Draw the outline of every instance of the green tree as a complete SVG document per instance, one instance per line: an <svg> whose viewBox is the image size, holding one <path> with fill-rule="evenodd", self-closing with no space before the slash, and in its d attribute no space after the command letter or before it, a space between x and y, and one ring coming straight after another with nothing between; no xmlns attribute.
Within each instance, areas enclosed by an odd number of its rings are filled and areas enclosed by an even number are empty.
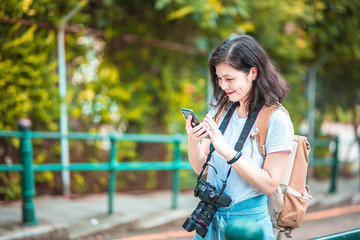
<svg viewBox="0 0 360 240"><path fill-rule="evenodd" d="M319 111L321 112L320 119L332 119L338 121L345 121L353 124L356 138L360 138L358 129L360 125L359 101L360 89L359 81L360 69L357 67L360 63L360 37L357 33L360 29L360 1L353 1L343 0L341 1L316 1L313 3L314 11L314 18L307 25L307 30L313 42L313 50L317 60L322 63L318 68L318 84L319 92L317 102Z"/></svg>
<svg viewBox="0 0 360 240"><path fill-rule="evenodd" d="M356 84L357 69L359 50L359 36L355 34L359 26L358 1L305 0L291 1L200 0L196 1L162 0L140 1L90 0L85 2L48 0L28 1L15 1L5 0L0 2L0 111L0 130L17 130L16 122L23 117L31 118L34 130L59 131L59 109L56 40L59 21L80 4L82 9L70 19L66 28L66 52L69 123L69 131L104 132L116 131L127 133L184 133L184 123L178 108L183 107L193 108L200 117L205 115L207 108L207 90L208 86L207 59L216 46L233 33L247 33L253 35L265 48L291 86L291 91L285 103L291 114L296 130L304 117L307 106L305 95L307 69L318 59L327 55L331 56L323 67L319 67L319 82L323 90L319 96L320 108L324 113L353 111L355 117L352 121L358 124L358 103L359 89ZM154 160L167 160L171 157L167 146L126 143L121 143L118 159L122 161ZM84 142L70 141L71 161L107 161L107 152L100 142ZM106 187L106 174L72 173L74 192L101 191ZM161 187L162 179L169 179L168 173L149 173L125 173L119 181L119 189L126 189L128 183L139 183L148 187ZM58 142L36 141L35 162L40 163L46 161L57 161L60 151ZM2 162L8 162L9 156L16 158L15 150L18 145L16 141L1 140L1 147L7 149L1 157ZM58 176L47 173L36 178L52 188L51 182L56 181ZM344 89L345 94L339 95L333 90ZM6 192L14 186L7 182ZM97 183L87 185L86 179ZM332 118L332 114L324 114Z"/></svg>

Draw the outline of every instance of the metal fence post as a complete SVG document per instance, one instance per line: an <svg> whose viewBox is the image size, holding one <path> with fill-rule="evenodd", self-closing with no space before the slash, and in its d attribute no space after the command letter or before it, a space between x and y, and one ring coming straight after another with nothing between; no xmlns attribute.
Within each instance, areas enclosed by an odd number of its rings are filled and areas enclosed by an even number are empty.
<svg viewBox="0 0 360 240"><path fill-rule="evenodd" d="M360 228L356 229L350 230L349 231L341 232L333 234L320 237L311 239L312 240L341 240L339 239L345 240L360 239Z"/></svg>
<svg viewBox="0 0 360 240"><path fill-rule="evenodd" d="M177 204L178 197L180 190L180 170L177 168L173 170L172 192L172 208L175 209L177 208L178 202ZM175 166L178 166L181 162L181 157L180 140L178 139L176 139L174 143L174 159L173 159Z"/></svg>
<svg viewBox="0 0 360 240"><path fill-rule="evenodd" d="M109 164L110 168L109 173L109 178L108 197L108 205L109 203L108 210L108 214L113 214L113 204L114 194L116 191L116 167L117 145L116 136L113 134L111 134L110 137L111 145L109 157Z"/></svg>
<svg viewBox="0 0 360 240"><path fill-rule="evenodd" d="M330 193L334 193L337 192L337 188L338 172L338 150L339 138L337 137L334 138L335 144L335 149L333 155L333 160L331 176L331 182Z"/></svg>
<svg viewBox="0 0 360 240"><path fill-rule="evenodd" d="M34 177L32 158L32 145L30 135L31 121L28 119L21 119L18 123L19 128L23 133L20 142L20 161L24 168L21 174L21 183L23 203L22 208L22 224L30 226L31 225L37 225L38 221L35 215L35 206L33 198L35 196Z"/></svg>

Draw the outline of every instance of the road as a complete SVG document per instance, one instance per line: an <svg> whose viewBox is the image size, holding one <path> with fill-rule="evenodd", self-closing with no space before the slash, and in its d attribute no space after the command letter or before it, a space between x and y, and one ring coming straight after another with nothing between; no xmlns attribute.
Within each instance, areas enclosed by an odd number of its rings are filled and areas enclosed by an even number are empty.
<svg viewBox="0 0 360 240"><path fill-rule="evenodd" d="M300 239L300 240L313 238L327 235L350 230L360 228L360 205L352 205L344 207L336 208L314 212L307 213L303 222L300 228L295 230L292 234L294 240ZM145 231L133 231L130 229L113 229L104 233L100 233L80 240L104 240L106 239L119 240L193 240L194 232L189 233L182 228L182 225L185 220L183 221L177 221L160 227Z"/></svg>

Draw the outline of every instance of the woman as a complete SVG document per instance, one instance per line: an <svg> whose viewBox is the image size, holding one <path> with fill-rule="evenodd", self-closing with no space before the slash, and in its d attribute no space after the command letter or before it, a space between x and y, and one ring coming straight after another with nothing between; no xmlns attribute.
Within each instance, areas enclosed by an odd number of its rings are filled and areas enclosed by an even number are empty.
<svg viewBox="0 0 360 240"><path fill-rule="evenodd" d="M210 160L211 167L206 168L207 180L220 191L231 165L232 169L224 193L230 197L232 201L229 207L219 208L208 229L205 239L223 239L223 231L226 223L235 218L246 217L258 222L263 228L265 239L275 239L267 205L267 195L271 194L277 189L286 166L287 161L292 148L292 142L294 131L290 116L281 110L276 110L272 115L269 122L266 143L267 153L266 160L261 156L256 143L254 145L248 138L245 142L241 157L236 160L237 153L234 148L250 112L260 103L268 105L281 104L288 92L288 86L266 53L253 37L246 35L240 35L226 40L215 50L209 61L209 67L213 89L212 109L201 124L193 128L191 124L191 116L186 121L186 129L188 136L188 150L189 160L195 172L199 175L209 152L209 147L212 142L215 149ZM218 128L226 112L233 103L239 103L223 135ZM203 239L198 233L194 239Z"/></svg>

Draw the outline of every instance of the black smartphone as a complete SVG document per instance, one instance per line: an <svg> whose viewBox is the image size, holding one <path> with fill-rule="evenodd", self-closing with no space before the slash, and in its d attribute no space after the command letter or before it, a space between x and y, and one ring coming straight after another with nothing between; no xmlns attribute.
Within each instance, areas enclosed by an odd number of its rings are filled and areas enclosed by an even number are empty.
<svg viewBox="0 0 360 240"><path fill-rule="evenodd" d="M194 127L200 124L200 122L198 118L195 113L194 113L192 109L180 108L180 110L185 118L188 119L189 116L192 115L192 119L191 123L192 127Z"/></svg>

